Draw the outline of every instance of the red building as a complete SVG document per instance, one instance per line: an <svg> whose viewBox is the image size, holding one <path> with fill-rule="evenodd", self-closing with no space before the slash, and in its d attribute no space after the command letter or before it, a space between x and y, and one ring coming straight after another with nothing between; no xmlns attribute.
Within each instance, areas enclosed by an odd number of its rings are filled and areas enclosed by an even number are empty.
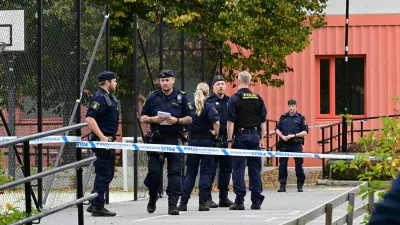
<svg viewBox="0 0 400 225"><path fill-rule="evenodd" d="M333 0L328 3L326 20L328 25L321 29L315 30L311 36L312 42L302 53L294 53L287 57L288 65L293 68L294 72L280 75L285 81L285 85L280 88L269 87L259 84L251 88L255 92L262 95L268 110L268 119L278 120L281 114L287 110L287 101L292 98L296 99L298 103L298 111L305 116L309 126L341 122L341 114L344 107L344 64L345 42L345 1ZM395 41L400 39L400 1L385 1L385 6L379 1L356 0L350 1L349 32L349 63L348 90L349 102L352 118L359 118L394 114L399 105L391 100L399 94L397 89L400 85L400 80L397 76L400 64L400 44ZM322 137L321 128L311 128L303 148L305 152L320 153L322 149L318 142ZM379 128L380 120L364 121L363 128ZM306 159L304 166L321 166L321 159ZM354 129L360 129L360 120L354 123ZM353 136L354 141L360 136L359 132ZM275 144L275 137L270 139L271 143ZM236 91L229 87L229 94ZM337 139L333 143L333 147L337 146ZM332 133L337 134L337 128ZM276 128L271 125L270 130Z"/></svg>

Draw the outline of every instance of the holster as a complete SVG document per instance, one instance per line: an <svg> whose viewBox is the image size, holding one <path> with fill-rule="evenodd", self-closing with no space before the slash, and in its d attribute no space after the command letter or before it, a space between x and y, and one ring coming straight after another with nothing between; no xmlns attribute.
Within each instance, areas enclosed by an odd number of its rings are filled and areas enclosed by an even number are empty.
<svg viewBox="0 0 400 225"><path fill-rule="evenodd" d="M218 137L214 139L214 147L221 148L223 148L224 144L224 137L223 135L219 135Z"/></svg>

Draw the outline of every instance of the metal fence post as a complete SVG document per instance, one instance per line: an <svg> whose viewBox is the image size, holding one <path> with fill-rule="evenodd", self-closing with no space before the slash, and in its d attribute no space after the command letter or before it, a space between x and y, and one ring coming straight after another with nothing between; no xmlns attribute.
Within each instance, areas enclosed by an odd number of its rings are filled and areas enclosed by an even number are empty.
<svg viewBox="0 0 400 225"><path fill-rule="evenodd" d="M184 91L184 87L185 87L184 83L185 71L185 35L184 31L181 31L180 45L181 49L180 48L181 52L181 90ZM181 180L183 186L185 174L185 154L182 154L182 159L183 157L182 163L182 167L181 174L182 178ZM202 79L203 81L203 78Z"/></svg>
<svg viewBox="0 0 400 225"><path fill-rule="evenodd" d="M43 72L42 64L43 46L43 9L42 0L37 0L38 27L37 40L37 47L38 45L37 54L38 59L37 64L38 75L37 92L37 113L38 125L37 129L38 133L43 132L42 111L42 90L43 82L42 78ZM38 144L38 148L37 163L38 173L41 173L43 168L42 161L43 163L43 153L42 144ZM43 193L42 180L41 178L37 180L38 192L38 201L39 207L43 208L42 207Z"/></svg>
<svg viewBox="0 0 400 225"><path fill-rule="evenodd" d="M201 81L204 82L205 80L205 39L204 34L202 34L201 39Z"/></svg>
<svg viewBox="0 0 400 225"><path fill-rule="evenodd" d="M23 150L24 170L24 177L29 177L31 174L31 170L30 165L31 167L30 160L30 148L29 141L25 141L23 144ZM27 217L31 215L32 211L32 204L31 195L32 191L31 187L31 183L30 181L25 183L25 204ZM32 225L32 222L30 222L26 224L28 225Z"/></svg>
<svg viewBox="0 0 400 225"><path fill-rule="evenodd" d="M347 125L345 116L343 116L342 119L342 127L343 125L342 130L342 152L347 152Z"/></svg>
<svg viewBox="0 0 400 225"><path fill-rule="evenodd" d="M137 83L138 74L137 67L138 67L137 63L138 57L138 33L137 14L135 13L133 17L134 29L134 47L133 68L133 72L134 80L133 78L134 98L134 115L138 118L138 81ZM133 164L134 170L134 201L138 201L138 151L134 151L134 166ZM137 143L137 139L138 119L134 121L134 143ZM122 160L126 160L128 159L124 159Z"/></svg>
<svg viewBox="0 0 400 225"><path fill-rule="evenodd" d="M322 154L325 154L325 129L324 127L321 127L322 133ZM325 159L321 159L322 161L322 176L324 179L325 175Z"/></svg>

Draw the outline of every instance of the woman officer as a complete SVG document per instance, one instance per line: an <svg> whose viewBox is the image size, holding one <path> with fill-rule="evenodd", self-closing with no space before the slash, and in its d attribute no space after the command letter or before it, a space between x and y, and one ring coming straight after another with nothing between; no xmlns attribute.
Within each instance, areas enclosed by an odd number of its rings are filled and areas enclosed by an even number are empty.
<svg viewBox="0 0 400 225"><path fill-rule="evenodd" d="M209 86L203 82L197 85L195 96L195 105L191 112L193 121L189 128L191 139L189 143L190 146L212 147L216 136L218 135L220 124L219 122L220 118L215 108L212 104L206 102L205 100L209 95ZM187 211L187 204L193 189L198 171L199 165L200 163L199 194L199 211L208 211L210 210L206 203L211 190L211 183L210 178L213 161L213 155L193 154L188 154L186 162L186 174L183 186L183 192L178 209L180 211Z"/></svg>

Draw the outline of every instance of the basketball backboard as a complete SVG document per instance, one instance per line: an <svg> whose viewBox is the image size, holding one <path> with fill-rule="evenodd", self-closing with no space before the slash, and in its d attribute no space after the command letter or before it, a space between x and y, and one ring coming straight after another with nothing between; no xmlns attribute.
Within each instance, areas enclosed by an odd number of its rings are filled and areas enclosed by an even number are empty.
<svg viewBox="0 0 400 225"><path fill-rule="evenodd" d="M4 51L25 51L25 27L26 23L25 18L25 10L17 9L12 9L8 10L0 9L0 45L5 45Z"/></svg>

